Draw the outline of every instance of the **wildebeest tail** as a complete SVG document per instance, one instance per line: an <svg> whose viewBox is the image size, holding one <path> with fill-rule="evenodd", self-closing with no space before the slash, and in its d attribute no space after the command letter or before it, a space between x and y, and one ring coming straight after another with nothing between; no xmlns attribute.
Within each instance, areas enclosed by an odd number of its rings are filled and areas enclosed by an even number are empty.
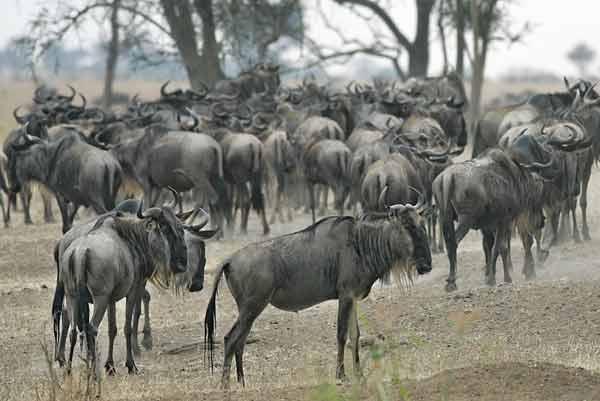
<svg viewBox="0 0 600 401"><path fill-rule="evenodd" d="M341 178L344 182L345 181L349 178L349 154L345 152L338 154L338 160L339 170L341 174Z"/></svg>
<svg viewBox="0 0 600 401"><path fill-rule="evenodd" d="M208 355L211 371L213 371L214 363L214 355L215 333L217 320L216 309L216 298L220 281L225 271L229 266L229 262L226 262L218 268L216 272L212 293L206 310L204 322L205 333L204 334L204 346L205 362L207 350L208 351Z"/></svg>
<svg viewBox="0 0 600 401"><path fill-rule="evenodd" d="M440 213L442 224L445 222L450 222L454 220L456 213L451 201L451 195L454 190L454 180L452 174L441 174L432 182L432 189L436 204Z"/></svg>
<svg viewBox="0 0 600 401"><path fill-rule="evenodd" d="M63 303L65 291L64 290L64 286L60 280L59 272L60 272L58 261L58 253L59 249L58 244L54 250L54 258L56 266L57 272L56 286L52 304L53 329L54 333L55 343L55 352L59 351L58 350L58 345L60 337L61 331L61 321L63 309Z"/></svg>
<svg viewBox="0 0 600 401"><path fill-rule="evenodd" d="M262 149L259 147L255 153L255 158L254 177L251 183L251 200L252 206L254 210L259 211L264 210L265 204L263 189L263 175L261 170L262 158Z"/></svg>
<svg viewBox="0 0 600 401"><path fill-rule="evenodd" d="M121 176L118 170L111 168L107 166L104 170L104 185L105 185L103 193L103 204L106 209L104 212L114 209L115 205L115 201L121 182Z"/></svg>
<svg viewBox="0 0 600 401"><path fill-rule="evenodd" d="M74 316L74 320L78 330L83 333L87 333L89 322L89 306L87 300L87 295L88 293L86 284L89 258L89 249L86 249L81 256L81 260L77 261L77 257L80 253L77 249L69 255L68 266L71 275L75 280L75 288L76 294ZM79 264L80 269L79 274L76 273Z"/></svg>

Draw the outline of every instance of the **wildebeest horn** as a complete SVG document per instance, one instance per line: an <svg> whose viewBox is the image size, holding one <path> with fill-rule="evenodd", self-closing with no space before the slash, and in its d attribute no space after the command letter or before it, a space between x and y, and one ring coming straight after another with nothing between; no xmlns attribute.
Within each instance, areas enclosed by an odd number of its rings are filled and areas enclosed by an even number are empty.
<svg viewBox="0 0 600 401"><path fill-rule="evenodd" d="M417 194L418 196L417 204L413 205L412 204L408 204L405 206L409 209L416 210L418 211L425 205L426 201L424 196L422 192L415 188L409 185L409 188Z"/></svg>
<svg viewBox="0 0 600 401"><path fill-rule="evenodd" d="M600 97L599 97L595 99L590 99L589 96L591 92L592 94L594 88L600 81L596 81L593 85L589 87L585 94L583 99L585 105L594 105L600 103Z"/></svg>
<svg viewBox="0 0 600 401"><path fill-rule="evenodd" d="M67 86L70 90L71 91L71 95L67 96L63 95L58 96L58 98L66 101L70 103L74 98L77 93L77 92L71 85L67 84Z"/></svg>
<svg viewBox="0 0 600 401"><path fill-rule="evenodd" d="M173 94L173 92L170 93L166 92L166 88L170 82L170 80L167 80L161 87L160 89L160 93L162 97L168 97L168 96Z"/></svg>
<svg viewBox="0 0 600 401"><path fill-rule="evenodd" d="M48 100L49 97L42 98L41 93L42 89L41 85L40 87L36 88L34 92L34 96L33 101L38 104L41 104Z"/></svg>
<svg viewBox="0 0 600 401"><path fill-rule="evenodd" d="M161 209L157 207L153 207L145 211L143 209L143 199L139 202L139 206L136 214L138 218L142 219L151 218L155 218L162 214L162 210Z"/></svg>
<svg viewBox="0 0 600 401"><path fill-rule="evenodd" d="M534 162L526 164L521 164L522 167L528 169L544 169L550 167L553 163L553 158L551 157L549 161L545 163Z"/></svg>
<svg viewBox="0 0 600 401"><path fill-rule="evenodd" d="M563 80L565 84L567 91L570 91L570 85L568 80L566 76L563 76Z"/></svg>
<svg viewBox="0 0 600 401"><path fill-rule="evenodd" d="M578 106L581 101L581 94L579 90L576 93L575 97L571 106L571 110L576 110Z"/></svg>
<svg viewBox="0 0 600 401"><path fill-rule="evenodd" d="M82 101L82 105L80 106L72 106L82 110L86 108L87 103L87 99L85 97L82 93L78 93Z"/></svg>
<svg viewBox="0 0 600 401"><path fill-rule="evenodd" d="M380 208L380 209L384 210L388 207L387 206L385 202L386 195L388 190L388 186L386 185L381 192L378 199L378 204Z"/></svg>
<svg viewBox="0 0 600 401"><path fill-rule="evenodd" d="M29 115L23 116L19 116L17 112L21 108L20 104L17 108L14 109L13 114L14 117L16 121L17 122L22 125L27 123Z"/></svg>
<svg viewBox="0 0 600 401"><path fill-rule="evenodd" d="M197 124L198 125L200 118L200 116L189 107L185 107L185 109L188 113L189 115L193 117L196 122L196 125L192 128L196 128Z"/></svg>
<svg viewBox="0 0 600 401"><path fill-rule="evenodd" d="M220 112L218 109L223 107L223 104L221 103L214 103L210 108L211 114L215 116L223 118L227 117L227 112L225 111Z"/></svg>
<svg viewBox="0 0 600 401"><path fill-rule="evenodd" d="M172 193L174 197L173 204L171 207L174 208L177 206L182 204L182 200L180 195L173 187L169 186L167 186L167 189Z"/></svg>
<svg viewBox="0 0 600 401"><path fill-rule="evenodd" d="M191 231L198 231L202 229L208 222L210 217L208 213L202 208L197 208L199 209L195 210L191 218L193 220L199 212L202 212L204 216L203 220L199 223L194 225L189 225L185 224L183 227L188 230Z"/></svg>

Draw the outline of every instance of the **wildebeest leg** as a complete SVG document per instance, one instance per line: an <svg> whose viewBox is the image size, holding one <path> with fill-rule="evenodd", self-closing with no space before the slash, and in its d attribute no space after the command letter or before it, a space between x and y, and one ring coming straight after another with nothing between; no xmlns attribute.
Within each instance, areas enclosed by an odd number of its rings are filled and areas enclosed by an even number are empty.
<svg viewBox="0 0 600 401"><path fill-rule="evenodd" d="M497 250L495 246L497 239L497 229L495 232L488 229L482 229L483 242L484 252L486 257L485 268L485 272L486 284L491 285L495 285L495 262L498 256Z"/></svg>
<svg viewBox="0 0 600 401"><path fill-rule="evenodd" d="M42 189L41 194L44 210L44 221L47 223L54 223L55 221L52 208L52 198L49 193Z"/></svg>
<svg viewBox="0 0 600 401"><path fill-rule="evenodd" d="M236 189L240 207L241 207L241 220L240 229L242 234L247 235L247 228L250 210L251 208L250 201L250 197L248 193L248 189L245 182L242 184L237 186Z"/></svg>
<svg viewBox="0 0 600 401"><path fill-rule="evenodd" d="M568 199L568 208L570 212L572 217L572 221L573 239L576 243L580 243L581 239L577 223L576 213L576 209L577 201L576 197L571 197L573 198Z"/></svg>
<svg viewBox="0 0 600 401"><path fill-rule="evenodd" d="M449 262L449 275L447 279L447 283L445 288L447 292L449 292L457 290L456 282L456 278L457 246L456 235L454 227L454 222L450 218L445 218L442 225L443 234L447 250L447 254Z"/></svg>
<svg viewBox="0 0 600 401"><path fill-rule="evenodd" d="M586 167L583 174L581 186L581 193L579 199L579 203L582 215L582 231L583 239L587 241L591 240L587 219L587 194L589 182L591 175L591 162L589 168Z"/></svg>
<svg viewBox="0 0 600 401"><path fill-rule="evenodd" d="M61 213L62 221L62 228L63 234L67 232L70 228L70 221L69 204L65 198L61 196L57 195L56 196L57 202Z"/></svg>
<svg viewBox="0 0 600 401"><path fill-rule="evenodd" d="M153 347L153 342L151 326L150 321L150 304L151 296L148 290L145 288L142 295L142 299L144 307L144 320L143 335L142 346L147 350L151 350Z"/></svg>
<svg viewBox="0 0 600 401"><path fill-rule="evenodd" d="M62 328L60 334L60 338L57 347L55 351L55 359L59 364L60 367L63 367L65 363L65 352L66 342L69 331L70 323L67 311L63 311L62 316Z"/></svg>
<svg viewBox="0 0 600 401"><path fill-rule="evenodd" d="M507 224L503 229L500 234L501 241L499 244L499 249L498 251L502 259L503 264L504 278L504 283L512 283L511 275L513 270L511 255L510 251L511 249L510 245L510 241L512 236L513 228L513 224Z"/></svg>
<svg viewBox="0 0 600 401"><path fill-rule="evenodd" d="M558 232L557 237L557 243L559 244L564 243L569 235L570 229L569 215L568 200L564 200L560 208L560 223Z"/></svg>
<svg viewBox="0 0 600 401"><path fill-rule="evenodd" d="M533 244L533 238L530 232L524 227L519 226L518 229L521 239L522 244L524 251L524 261L523 268L522 272L526 279L531 279L535 277L535 265L531 249Z"/></svg>
<svg viewBox="0 0 600 401"><path fill-rule="evenodd" d="M308 187L309 199L309 204L311 211L312 217L312 221L313 225L316 221L315 210L315 185L311 183L307 183Z"/></svg>
<svg viewBox="0 0 600 401"><path fill-rule="evenodd" d="M116 316L116 306L114 302L111 302L108 306L108 333L109 339L108 354L107 359L105 365L105 369L108 375L114 375L116 372L113 356L114 342L117 333Z"/></svg>
<svg viewBox="0 0 600 401"><path fill-rule="evenodd" d="M27 226L33 224L30 213L30 207L32 195L31 186L28 184L23 186L20 193L20 197L24 214L24 222Z"/></svg>
<svg viewBox="0 0 600 401"><path fill-rule="evenodd" d="M327 212L328 205L328 201L329 187L326 185L319 185L319 194L316 199L319 199L322 191L323 196L322 197L322 204L320 205L319 216L324 216Z"/></svg>
<svg viewBox="0 0 600 401"><path fill-rule="evenodd" d="M346 378L344 364L344 356L346 341L347 343L348 330L350 323L350 317L353 312L353 299L344 299L340 298L339 300L337 322L337 346L338 344L336 375L336 379L343 380Z"/></svg>
<svg viewBox="0 0 600 401"><path fill-rule="evenodd" d="M245 386L243 367L243 352L246 340L249 333L255 320L269 303L266 301L258 301L251 304L241 307L239 316L234 325L224 339L224 359L222 383L222 387L227 388L230 374L230 370L233 357L235 354L236 363L237 380Z"/></svg>
<svg viewBox="0 0 600 401"><path fill-rule="evenodd" d="M132 348L134 356L139 356L141 352L138 340L139 320L141 313L141 308L142 296L138 297L138 298L133 310L132 317L132 335L131 333L132 341Z"/></svg>
<svg viewBox="0 0 600 401"><path fill-rule="evenodd" d="M111 304L110 300L108 296L100 296L98 297L94 297L93 304L94 304L93 313L90 324L87 325L86 338L88 353L88 359L91 359L91 368L95 378L96 372L96 341L98 332L98 328L103 318L109 304Z"/></svg>
<svg viewBox="0 0 600 401"><path fill-rule="evenodd" d="M132 346L133 335L132 326L132 320L134 307L138 304L139 298L144 287L142 283L137 288L133 288L127 296L126 299L125 320L124 331L126 342L127 356L126 365L129 374L138 374L138 369L135 364Z"/></svg>
<svg viewBox="0 0 600 401"><path fill-rule="evenodd" d="M356 300L353 300L352 305L352 309L350 313L349 324L349 331L350 341L352 352L353 367L354 373L356 377L362 376L362 371L360 365L360 360L359 356L360 346L359 344L360 332L358 324L358 318L357 313L358 313Z"/></svg>

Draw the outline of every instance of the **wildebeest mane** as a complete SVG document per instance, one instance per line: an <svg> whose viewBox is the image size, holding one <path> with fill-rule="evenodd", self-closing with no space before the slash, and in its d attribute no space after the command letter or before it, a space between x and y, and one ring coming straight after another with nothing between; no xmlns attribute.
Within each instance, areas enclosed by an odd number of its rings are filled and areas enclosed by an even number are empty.
<svg viewBox="0 0 600 401"><path fill-rule="evenodd" d="M144 277L149 277L149 281L157 287L165 289L169 288L173 281L171 271L167 266L161 266L157 264L155 258L159 250L153 248L152 244L148 239L148 233L145 226L145 222L137 219L115 218L112 226L118 236L126 242L134 255L134 259L143 269L142 273ZM170 263L168 260L164 263Z"/></svg>
<svg viewBox="0 0 600 401"><path fill-rule="evenodd" d="M408 287L412 284L415 273L415 265L409 252L402 243L393 242L389 229L393 225L403 231L405 235L410 236L411 234L398 218L379 218L366 214L356 221L355 227L354 246L361 260L360 266L386 283L390 282L390 275L392 274L400 286Z"/></svg>

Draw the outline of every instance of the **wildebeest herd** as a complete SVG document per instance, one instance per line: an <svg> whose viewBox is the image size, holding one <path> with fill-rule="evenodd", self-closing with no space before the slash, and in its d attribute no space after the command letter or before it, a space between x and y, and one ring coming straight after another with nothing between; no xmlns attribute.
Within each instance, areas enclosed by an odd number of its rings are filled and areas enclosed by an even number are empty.
<svg viewBox="0 0 600 401"><path fill-rule="evenodd" d="M401 82L348 83L342 91L307 80L295 85L282 86L277 65L259 64L252 70L200 90L169 89L169 81L162 85L158 99L142 102L136 95L124 110L110 111L87 106L85 97L70 87L69 96L44 86L35 90L32 105L15 108L14 117L19 125L6 138L0 160L0 199L5 225L9 226L18 193L26 224L31 224L30 205L33 182L43 187L44 218L53 221L51 194L55 196L61 213L63 234L55 249L57 281L52 307L56 361L70 371L78 333L87 347L87 360L95 367L98 326L108 312L109 351L104 369L114 375L113 345L116 333L115 302L126 298L124 333L126 339L128 372L137 373L134 357L138 352L138 323L144 304L143 346L152 347L147 281L161 287L199 291L204 288L205 240L230 236L239 211L243 235L252 209L258 214L265 236L273 223L293 218L292 209L311 213L313 224L301 231L249 245L227 258L218 268L204 322L206 352L212 365L215 338L217 289L224 275L240 314L225 338L222 384L226 387L234 355L238 381L244 382L243 351L253 323L267 305L294 312L334 298L339 301L337 328L337 378L344 378L344 349L349 335L355 373L360 373L358 324L356 302L367 296L375 282L395 277L400 285L410 284L416 275L432 270L431 252L447 252L450 268L446 290L457 290L457 246L470 229L481 230L485 259L485 283L495 285L497 258L502 258L505 282L511 282L510 242L515 228L525 249L524 277L535 278L532 244L536 242L538 264L544 262L551 247L571 231L575 241L590 238L587 217L587 189L593 164L600 154L600 96L590 82L580 80L571 85L566 79L564 92L535 94L520 103L488 110L474 126L471 160L452 162L467 147L467 100L463 84L456 74ZM72 225L80 206L91 208L98 216ZM338 216L316 219L317 211L324 215L331 191ZM578 196L582 222L581 231L575 214ZM64 353L70 327L68 359Z"/></svg>

